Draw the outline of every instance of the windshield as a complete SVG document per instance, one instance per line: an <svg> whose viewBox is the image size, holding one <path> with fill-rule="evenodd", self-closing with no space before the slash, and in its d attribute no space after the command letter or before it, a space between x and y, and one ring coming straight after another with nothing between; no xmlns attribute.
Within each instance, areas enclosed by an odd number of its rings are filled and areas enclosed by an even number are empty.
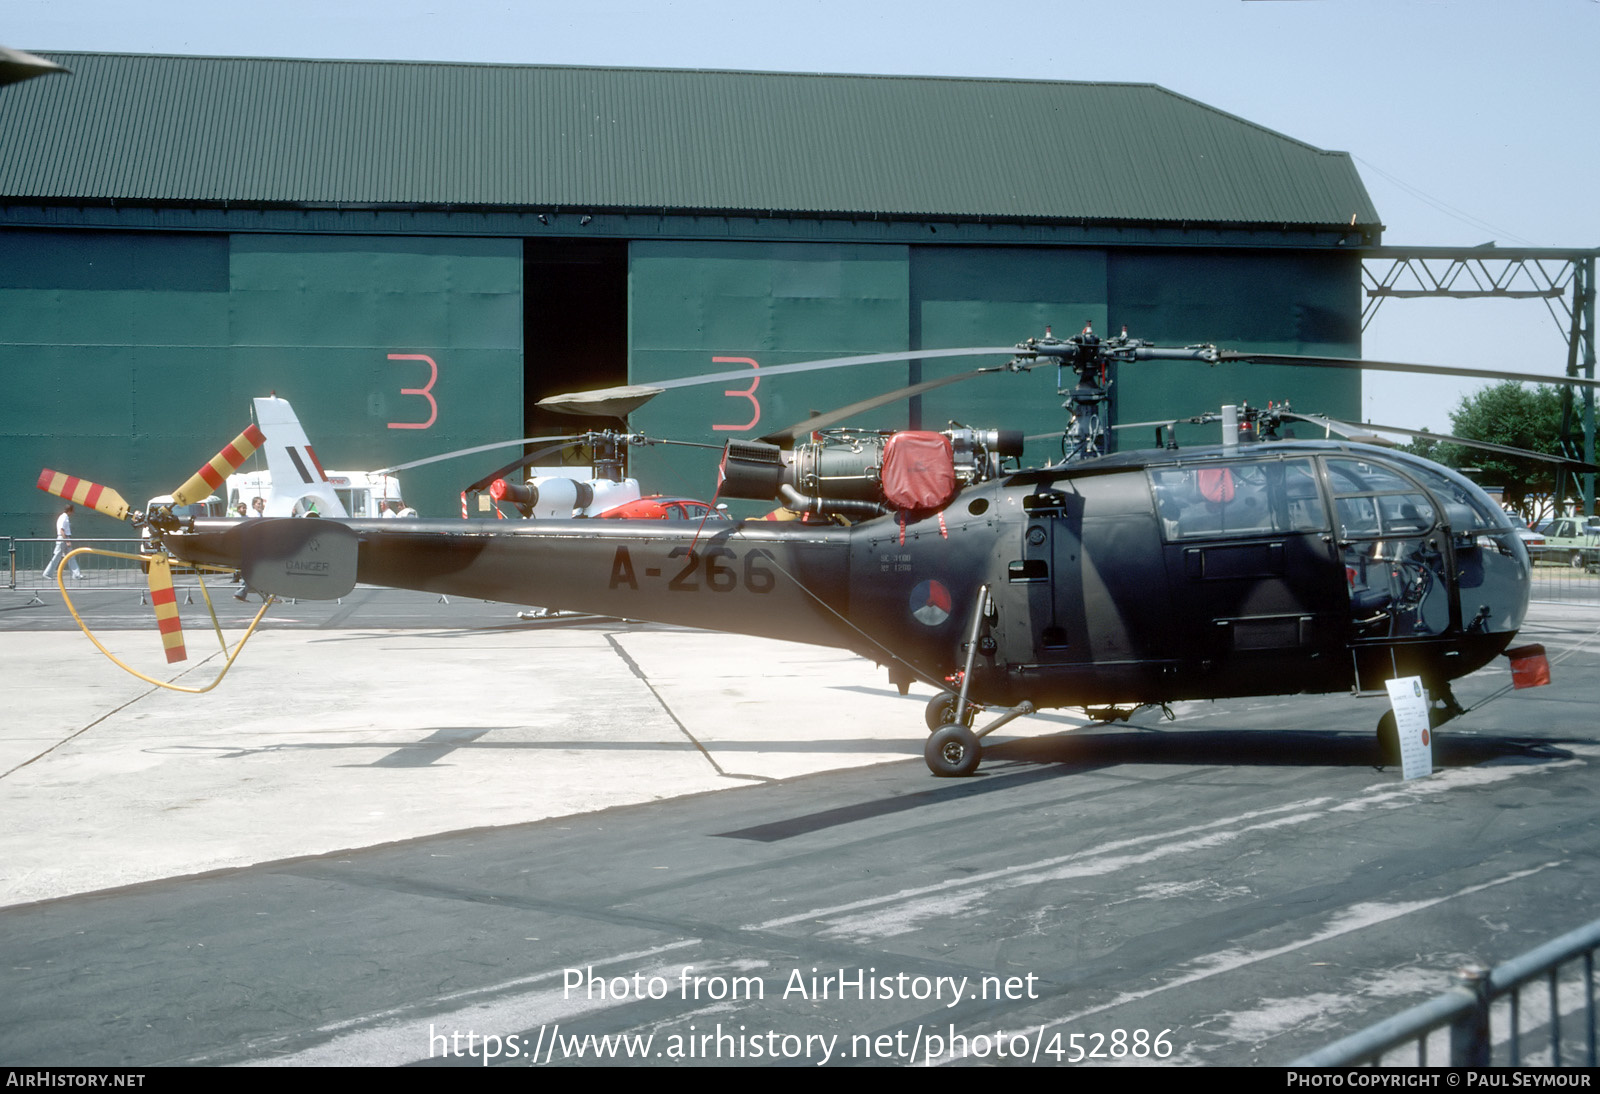
<svg viewBox="0 0 1600 1094"><path fill-rule="evenodd" d="M1487 531L1503 531L1511 526L1509 516L1491 501L1481 489L1457 472L1401 452L1386 454L1404 466L1407 473L1416 477L1444 505L1446 518L1453 532L1460 533Z"/></svg>

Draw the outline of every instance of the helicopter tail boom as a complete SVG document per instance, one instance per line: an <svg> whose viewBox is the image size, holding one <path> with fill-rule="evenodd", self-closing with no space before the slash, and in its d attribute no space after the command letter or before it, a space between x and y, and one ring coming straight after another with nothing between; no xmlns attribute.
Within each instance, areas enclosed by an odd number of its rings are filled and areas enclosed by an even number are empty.
<svg viewBox="0 0 1600 1094"><path fill-rule="evenodd" d="M735 526L697 535L695 526L652 521L547 520L527 522L395 521L263 520L196 522L195 529L167 536L173 554L191 561L244 568L247 582L264 592L315 599L346 595L356 582L548 608L761 635L848 649L860 644L843 621L849 607L848 529Z"/></svg>

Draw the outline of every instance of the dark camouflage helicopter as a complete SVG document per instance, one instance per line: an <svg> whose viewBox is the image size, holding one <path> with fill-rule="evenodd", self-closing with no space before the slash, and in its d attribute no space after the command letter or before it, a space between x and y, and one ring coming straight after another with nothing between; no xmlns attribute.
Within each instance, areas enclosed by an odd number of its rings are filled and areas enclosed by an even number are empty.
<svg viewBox="0 0 1600 1094"><path fill-rule="evenodd" d="M926 763L937 776L969 775L979 766L982 737L1014 718L1050 707L1082 708L1101 721L1180 700L1382 689L1384 680L1420 675L1431 696L1435 725L1461 712L1450 684L1506 653L1525 617L1531 562L1504 512L1459 473L1408 454L1350 441L1276 441L1271 427L1292 414L1247 412L1218 445L1183 447L1105 454L1107 366L1150 359L1242 360L1523 378L1516 374L1219 351L1210 345L1168 350L1125 336L1100 340L1088 331L1071 339L1029 339L1005 365L933 380L805 422L757 441L728 441L721 460L719 496L780 502L790 519L695 523L617 520L466 521L194 520L135 514L174 559L242 570L247 584L266 594L327 599L347 594L357 582L684 625L844 648L883 664L903 691L915 679L942 689L927 707ZM829 427L872 406L983 372L1027 369L1053 362L1071 413L1059 464L1018 468L1023 437L1007 430L869 432ZM624 413L653 391L631 387L576 398L609 414ZM40 488L125 516L86 497L102 489L47 471ZM919 351L870 359L905 359L979 351Z"/></svg>

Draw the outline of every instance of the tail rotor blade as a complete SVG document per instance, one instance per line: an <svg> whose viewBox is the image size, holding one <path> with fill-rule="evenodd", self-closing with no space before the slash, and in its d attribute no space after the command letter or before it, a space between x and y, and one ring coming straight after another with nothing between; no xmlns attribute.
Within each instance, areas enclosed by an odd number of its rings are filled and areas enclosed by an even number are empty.
<svg viewBox="0 0 1600 1094"><path fill-rule="evenodd" d="M174 663L186 660L186 651L173 584L169 559L163 554L152 556L149 565L147 580L162 642L168 663Z"/></svg>
<svg viewBox="0 0 1600 1094"><path fill-rule="evenodd" d="M226 478L241 466L266 440L257 425L252 424L173 493L174 505L183 506L202 500L221 487Z"/></svg>
<svg viewBox="0 0 1600 1094"><path fill-rule="evenodd" d="M128 502L114 489L48 469L43 469L37 483L39 489L79 505L83 505L118 520L126 520L129 510Z"/></svg>

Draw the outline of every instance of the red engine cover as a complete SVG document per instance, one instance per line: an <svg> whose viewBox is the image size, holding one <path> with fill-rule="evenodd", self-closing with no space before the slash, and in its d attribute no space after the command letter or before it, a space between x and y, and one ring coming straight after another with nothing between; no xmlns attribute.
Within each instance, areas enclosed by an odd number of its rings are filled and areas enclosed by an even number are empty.
<svg viewBox="0 0 1600 1094"><path fill-rule="evenodd" d="M906 431L893 434L885 446L882 471L882 482L885 499L893 508L905 510L930 510L942 508L954 497L959 488L954 467L952 446L949 438L939 433L920 431Z"/></svg>

